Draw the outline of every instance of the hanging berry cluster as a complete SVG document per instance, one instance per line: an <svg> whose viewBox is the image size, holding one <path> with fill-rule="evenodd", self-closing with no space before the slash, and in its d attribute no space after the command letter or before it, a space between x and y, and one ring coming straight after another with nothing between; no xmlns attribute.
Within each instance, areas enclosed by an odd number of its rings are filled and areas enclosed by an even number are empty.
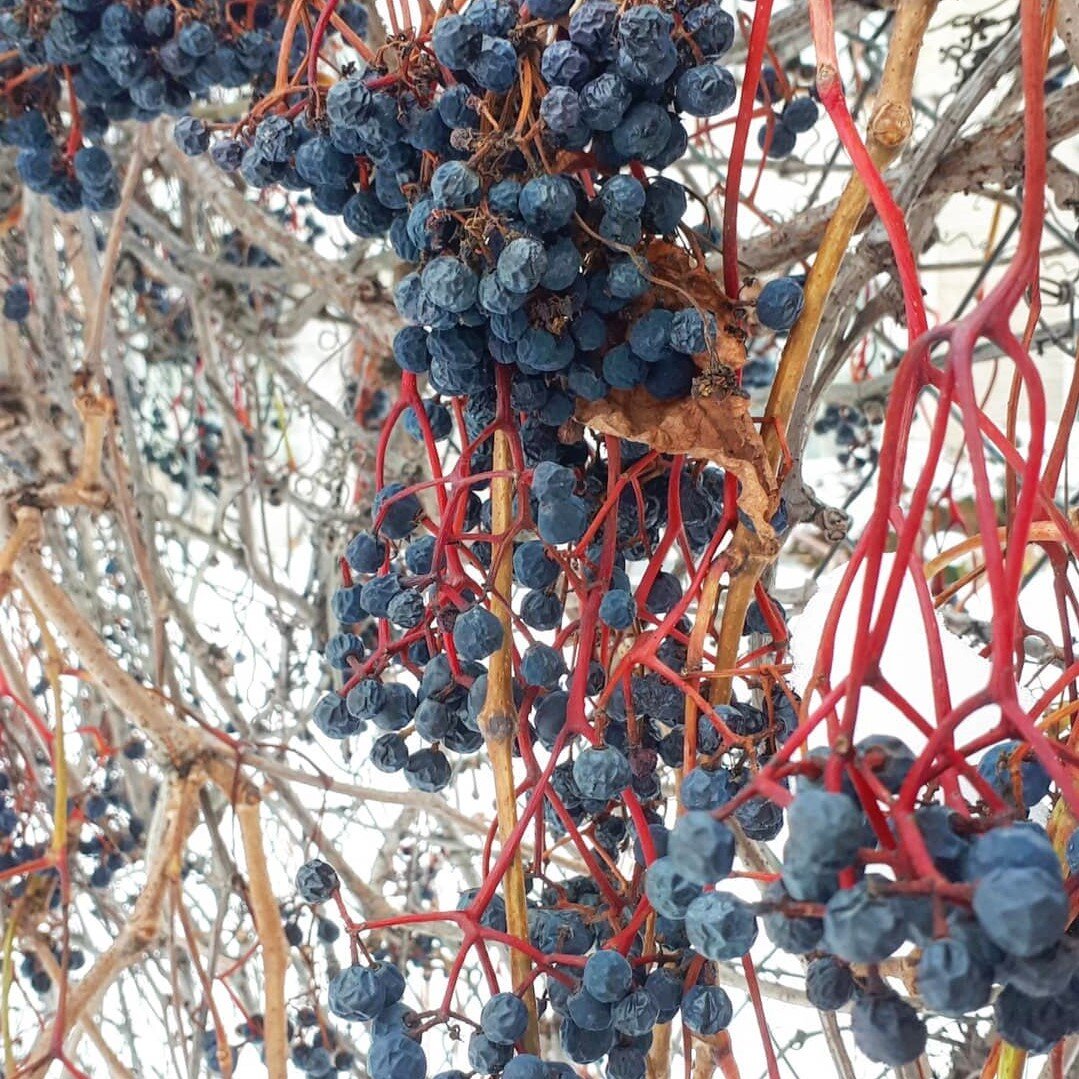
<svg viewBox="0 0 1079 1079"><path fill-rule="evenodd" d="M609 1079L642 1079L650 1053L670 1053L656 1032L680 1017L685 1037L716 1043L734 1015L722 965L737 961L759 1017L771 1074L777 1074L750 955L761 922L775 945L806 960L806 996L823 1011L852 1005L854 1040L870 1059L901 1067L926 1048L925 1014L968 1015L993 1004L999 1032L1016 1046L1040 1053L1079 1028L1079 954L1073 946L1059 835L1023 819L1037 802L1067 792L1074 753L1046 741L1016 709L982 746L955 748L952 725L920 730L929 746L917 754L897 737L851 738L833 714L844 688L810 710L789 687L784 612L745 564L773 556L789 521L741 380L748 338L791 330L806 302L801 278L777 278L744 303L730 258L724 295L704 264L712 222L689 227L690 193L667 173L689 153L696 121L717 121L741 99L770 103L758 143L771 158L786 157L818 118L815 100L762 73L758 32L744 73L724 67L737 24L716 0L616 4L608 0L478 0L397 22L386 45L369 47L363 9L329 0L305 23L303 0L277 6L243 0L199 10L71 0L39 19L11 9L0 15L5 142L18 147L18 175L62 210L115 208L121 191L102 143L111 122L182 112L213 88L252 86L259 100L237 126L209 122L195 109L175 123L176 144L258 189L280 184L372 242L385 237L406 268L392 290L404 324L392 343L403 386L380 440L373 525L345 549L332 612L343 627L324 648L343 685L320 700L312 721L327 738L360 740L374 767L430 794L452 785L464 759L484 752L498 799L480 884L453 908L356 923L346 913L335 871L320 860L303 865L296 886L306 903L338 902L355 961L329 979L328 1007L340 1020L372 1023L366 1066L371 1079L427 1079L423 1034L439 1024L466 1023L470 1070L507 1079L550 1079L603 1059ZM442 1004L429 1014L410 1009L395 953L368 951L370 935L452 924L462 939ZM412 486L385 481L388 446L397 426L424 445L430 477ZM460 1016L453 1001L467 962L483 971L489 997L478 1016ZM915 1003L889 983L887 960L912 945ZM296 1062L321 1075L339 1067L325 1039L304 1041ZM333 33L358 57L329 81L319 69ZM787 829L780 869L751 868L753 848ZM15 282L3 300L7 318L25 319L30 296ZM557 1048L540 1053L539 1010L557 1017ZM571 849L583 872L562 873L550 856L557 845ZM492 950L509 955L512 984L501 985ZM828 730L827 746L805 753L810 735ZM733 214L719 237L729 253Z"/></svg>

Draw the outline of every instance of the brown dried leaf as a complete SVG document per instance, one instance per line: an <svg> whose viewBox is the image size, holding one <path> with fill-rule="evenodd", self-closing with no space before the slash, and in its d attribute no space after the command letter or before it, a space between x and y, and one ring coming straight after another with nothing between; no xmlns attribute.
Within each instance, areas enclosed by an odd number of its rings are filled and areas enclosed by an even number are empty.
<svg viewBox="0 0 1079 1079"><path fill-rule="evenodd" d="M660 452L708 460L733 473L741 482L740 507L751 519L760 539L770 541L773 535L769 522L778 494L777 482L768 464L763 442L750 414L747 398L716 395L661 402L641 387L630 391L614 391L598 402L578 402L577 418L596 431L643 443ZM660 239L650 244L647 256L657 285L649 297L672 309L692 303L715 315L718 331L713 359L736 370L745 363L745 350L741 337L727 328L735 325L731 306L710 272L694 264L686 251ZM708 356L694 358L703 372L707 367Z"/></svg>
<svg viewBox="0 0 1079 1079"><path fill-rule="evenodd" d="M607 398L593 403L580 403L578 417L594 430L647 445L660 452L708 460L733 473L741 482L740 506L751 519L760 536L770 535L770 509L778 492L775 478L768 467L762 440L749 414L748 400L741 397L713 397L660 401L642 388L631 391L612 391Z"/></svg>

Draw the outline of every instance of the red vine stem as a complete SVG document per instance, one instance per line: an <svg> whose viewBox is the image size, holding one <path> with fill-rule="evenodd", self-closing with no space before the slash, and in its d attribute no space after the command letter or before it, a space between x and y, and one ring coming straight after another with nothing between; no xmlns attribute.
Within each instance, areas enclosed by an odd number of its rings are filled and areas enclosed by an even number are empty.
<svg viewBox="0 0 1079 1079"><path fill-rule="evenodd" d="M772 10L772 0L759 0L755 7L732 147L727 169L722 230L723 275L725 292L732 301L738 298L741 280L738 259L737 221L740 196L741 179L757 87L759 82Z"/></svg>

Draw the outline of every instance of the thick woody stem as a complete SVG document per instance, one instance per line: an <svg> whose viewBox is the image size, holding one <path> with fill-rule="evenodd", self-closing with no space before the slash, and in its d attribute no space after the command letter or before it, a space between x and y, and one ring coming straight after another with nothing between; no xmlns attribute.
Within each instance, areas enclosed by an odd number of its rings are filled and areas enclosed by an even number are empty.
<svg viewBox="0 0 1079 1079"><path fill-rule="evenodd" d="M761 575L772 560L769 556L754 553L747 556L732 572L729 588L726 593L716 652L717 657L715 669L718 674L713 683L712 702L717 705L729 703L732 690L733 679L729 672L735 667L747 610L753 598L756 585Z"/></svg>
<svg viewBox="0 0 1079 1079"><path fill-rule="evenodd" d="M512 564L508 547L513 516L513 462L509 438L503 430L496 430L494 437L494 478L492 482L492 530L496 540L493 556L495 565L491 609L502 625L502 646L489 662L486 698L478 720L494 775L499 839L507 842L518 821L512 761L513 740L516 728L516 713L514 708L512 659L513 651L512 620L509 602L512 586ZM506 910L508 933L525 941L528 937L525 878L521 853L516 850L501 884ZM510 962L515 990L521 990L529 1015L529 1026L524 1038L525 1051L539 1054L538 1024L534 992L529 978L531 966L528 956L516 949L510 949Z"/></svg>
<svg viewBox="0 0 1079 1079"><path fill-rule="evenodd" d="M670 1073L671 1056L672 1022L667 1022L655 1028L653 1034L653 1043L647 1058L648 1079L667 1079Z"/></svg>
<svg viewBox="0 0 1079 1079"><path fill-rule="evenodd" d="M1028 1054L1023 1050L1004 1042L1000 1055L997 1073L998 1079L1022 1079Z"/></svg>
<svg viewBox="0 0 1079 1079"><path fill-rule="evenodd" d="M175 762L187 761L204 747L199 733L182 726L181 722L170 714L158 697L126 673L113 658L97 632L91 627L69 595L51 576L41 561L40 553L23 542L14 560L12 571L15 581L41 613L57 630L79 657L83 667L107 698L149 736ZM0 518L0 543L7 544L16 532L5 512ZM37 511L23 510L18 523L27 536L25 521L35 523L40 531L40 515Z"/></svg>
<svg viewBox="0 0 1079 1079"><path fill-rule="evenodd" d="M0 596L5 591L14 565L24 545L39 536L41 527L40 514L31 510L17 510L14 526L5 530L0 538Z"/></svg>
<svg viewBox="0 0 1079 1079"><path fill-rule="evenodd" d="M720 589L721 565L716 564L709 572L701 592L687 650L685 665L687 672L694 672L700 668L706 643L714 628ZM687 696L684 715L685 727L683 770L687 771L694 766L695 760L700 709L692 697Z"/></svg>
<svg viewBox="0 0 1079 1079"><path fill-rule="evenodd" d="M806 371L823 311L850 242L869 203L869 190L857 171L853 171L826 230L806 280L804 306L784 348L766 410L765 441L773 467L779 467L783 440L800 386ZM912 89L917 60L928 24L936 5L936 0L901 0L898 6L876 106L868 124L866 145L876 167L881 170L896 158L913 131ZM833 56L818 56L818 84L823 92L835 92L839 78Z"/></svg>
<svg viewBox="0 0 1079 1079"><path fill-rule="evenodd" d="M98 492L102 485L101 469L103 448L109 421L113 415L114 407L110 398L92 394L83 394L76 399L76 407L84 424L84 445L79 471L72 485L77 493L92 495Z"/></svg>
<svg viewBox="0 0 1079 1079"><path fill-rule="evenodd" d="M214 768L215 779L226 795L235 798L234 809L239 823L248 876L248 899L262 951L265 995L264 1010L265 1061L269 1079L286 1079L288 1052L288 1041L285 999L285 976L288 958L288 947L268 871L260 817L261 799L252 784L244 783L236 792L232 773L224 767Z"/></svg>
<svg viewBox="0 0 1079 1079"><path fill-rule="evenodd" d="M692 1079L710 1079L715 1074L716 1064L711 1046L703 1041L695 1041L694 1046L694 1059L692 1075Z"/></svg>

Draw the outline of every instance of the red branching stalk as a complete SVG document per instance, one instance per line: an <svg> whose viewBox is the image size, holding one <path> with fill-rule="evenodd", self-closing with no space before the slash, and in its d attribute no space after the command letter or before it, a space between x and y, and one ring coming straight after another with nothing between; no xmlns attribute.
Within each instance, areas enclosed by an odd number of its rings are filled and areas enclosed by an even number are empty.
<svg viewBox="0 0 1079 1079"><path fill-rule="evenodd" d="M760 0L755 7L732 149L727 172L722 230L723 272L724 288L728 297L733 300L739 296L741 280L738 259L737 223L742 171L748 142L749 127L754 111L755 97L760 78L772 9L772 0Z"/></svg>

